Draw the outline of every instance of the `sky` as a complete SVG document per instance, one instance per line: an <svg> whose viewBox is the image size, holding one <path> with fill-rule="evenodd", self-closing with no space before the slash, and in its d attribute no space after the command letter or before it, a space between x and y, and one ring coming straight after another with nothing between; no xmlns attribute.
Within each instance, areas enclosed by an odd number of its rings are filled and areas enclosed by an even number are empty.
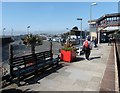
<svg viewBox="0 0 120 93"><path fill-rule="evenodd" d="M87 30L89 29L88 20L90 20L90 6L92 2L2 2L2 28L7 28L3 31L5 35L9 35L13 34L14 35L27 34L27 27L30 26L29 31L30 33L37 34L43 33L54 34L59 34L64 33L76 26L80 29L81 27L81 21L76 19L78 18L82 18L82 30ZM106 14L117 13L118 11L118 2L97 2L96 1L97 5L92 6L92 19L96 19ZM69 28L68 30L65 28Z"/></svg>

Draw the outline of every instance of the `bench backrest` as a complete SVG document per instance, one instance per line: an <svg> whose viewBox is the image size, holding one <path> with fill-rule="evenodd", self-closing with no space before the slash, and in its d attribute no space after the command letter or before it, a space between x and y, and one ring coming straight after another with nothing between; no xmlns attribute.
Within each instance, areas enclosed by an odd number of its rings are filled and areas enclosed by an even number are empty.
<svg viewBox="0 0 120 93"><path fill-rule="evenodd" d="M36 61L38 64L43 62L44 60L44 52L39 52L41 53L37 53L35 54L36 58Z"/></svg>
<svg viewBox="0 0 120 93"><path fill-rule="evenodd" d="M18 66L24 66L24 58L22 57L17 57L10 59L10 64L15 65L10 67L11 68L14 70L15 67Z"/></svg>
<svg viewBox="0 0 120 93"><path fill-rule="evenodd" d="M10 60L10 64L11 64L15 65L10 67L14 70L16 70L16 66L18 66L22 68L24 68L35 64L35 61L36 63L34 56L36 55L31 54L29 55L27 55L19 57L15 57L11 59Z"/></svg>
<svg viewBox="0 0 120 93"><path fill-rule="evenodd" d="M46 51L38 53L34 54L26 55L25 56L17 57L10 59L10 64L16 65L13 67L14 66L9 67L13 70L14 70L15 66L18 66L24 68L30 66L32 66L38 63L42 63L44 60L48 59L52 59L52 55L51 51ZM16 69L15 68L15 70L16 70Z"/></svg>
<svg viewBox="0 0 120 93"><path fill-rule="evenodd" d="M27 65L27 67L33 65L37 64L36 63L35 56L35 54L32 54L24 56L23 55L24 61L25 68Z"/></svg>
<svg viewBox="0 0 120 93"><path fill-rule="evenodd" d="M45 51L44 54L45 60L47 58L51 58L52 60L52 56L53 56L51 52L52 51Z"/></svg>

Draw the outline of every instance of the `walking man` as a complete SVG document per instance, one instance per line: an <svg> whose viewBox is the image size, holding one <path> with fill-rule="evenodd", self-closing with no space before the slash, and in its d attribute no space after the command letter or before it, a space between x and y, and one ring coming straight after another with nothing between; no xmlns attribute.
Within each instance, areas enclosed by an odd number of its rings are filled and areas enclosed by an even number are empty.
<svg viewBox="0 0 120 93"><path fill-rule="evenodd" d="M92 48L91 42L89 37L87 37L85 41L84 40L83 45L85 56L86 59L89 60L90 53Z"/></svg>

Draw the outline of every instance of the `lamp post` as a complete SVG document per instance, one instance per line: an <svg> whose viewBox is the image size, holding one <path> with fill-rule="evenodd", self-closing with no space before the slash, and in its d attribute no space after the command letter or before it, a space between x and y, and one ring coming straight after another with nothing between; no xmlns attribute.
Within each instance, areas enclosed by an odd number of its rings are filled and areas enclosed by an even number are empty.
<svg viewBox="0 0 120 93"><path fill-rule="evenodd" d="M72 31L68 28L65 29L69 31L67 32L71 31L70 32L68 36L68 39L70 39L71 32Z"/></svg>
<svg viewBox="0 0 120 93"><path fill-rule="evenodd" d="M92 6L97 5L98 4L94 2L94 4L93 2L90 6L90 22L92 19Z"/></svg>
<svg viewBox="0 0 120 93"><path fill-rule="evenodd" d="M11 28L11 38L13 35L13 28Z"/></svg>
<svg viewBox="0 0 120 93"><path fill-rule="evenodd" d="M92 7L98 4L94 2L94 3L93 3L90 5L90 23L92 19ZM89 27L89 31L90 31L90 27ZM90 26L90 25L89 25Z"/></svg>
<svg viewBox="0 0 120 93"><path fill-rule="evenodd" d="M51 58L53 58L52 47L52 39L50 37L50 48Z"/></svg>
<svg viewBox="0 0 120 93"><path fill-rule="evenodd" d="M81 21L81 26L80 37L80 45L82 45L82 18L78 18L76 19Z"/></svg>
<svg viewBox="0 0 120 93"><path fill-rule="evenodd" d="M6 28L3 28L3 38L5 36L5 32Z"/></svg>
<svg viewBox="0 0 120 93"><path fill-rule="evenodd" d="M98 4L94 2L94 4L93 2L90 6L90 23L92 19L92 7ZM98 40L98 45L100 42L100 31L96 32L98 33L98 38L97 36ZM89 30L90 32L90 27Z"/></svg>
<svg viewBox="0 0 120 93"><path fill-rule="evenodd" d="M27 26L27 32L29 36L29 30L30 26Z"/></svg>

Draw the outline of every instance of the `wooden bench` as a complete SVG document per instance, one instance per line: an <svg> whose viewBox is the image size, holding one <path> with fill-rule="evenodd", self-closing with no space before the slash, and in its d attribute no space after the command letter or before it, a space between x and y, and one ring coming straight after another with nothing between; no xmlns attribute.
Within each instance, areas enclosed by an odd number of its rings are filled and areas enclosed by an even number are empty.
<svg viewBox="0 0 120 93"><path fill-rule="evenodd" d="M28 74L32 73L36 71L35 68L36 70L36 60L35 62L34 57L31 53L31 55L28 55L14 58L10 59L10 74L12 79L15 77L17 77L17 83L19 86L21 78L25 76L27 74Z"/></svg>
<svg viewBox="0 0 120 93"><path fill-rule="evenodd" d="M23 77L27 76L27 75L35 73L34 75L38 73L37 72L41 70L45 70L47 67L51 67L55 65L57 66L59 63L59 57L55 58L53 58L53 56L51 52L49 51L44 51L46 52L42 52L34 54L27 55L19 57L17 57L10 59L10 71L11 79L16 78L14 77L18 78L15 80L18 82L16 82L18 86L20 85L20 81L21 81Z"/></svg>

